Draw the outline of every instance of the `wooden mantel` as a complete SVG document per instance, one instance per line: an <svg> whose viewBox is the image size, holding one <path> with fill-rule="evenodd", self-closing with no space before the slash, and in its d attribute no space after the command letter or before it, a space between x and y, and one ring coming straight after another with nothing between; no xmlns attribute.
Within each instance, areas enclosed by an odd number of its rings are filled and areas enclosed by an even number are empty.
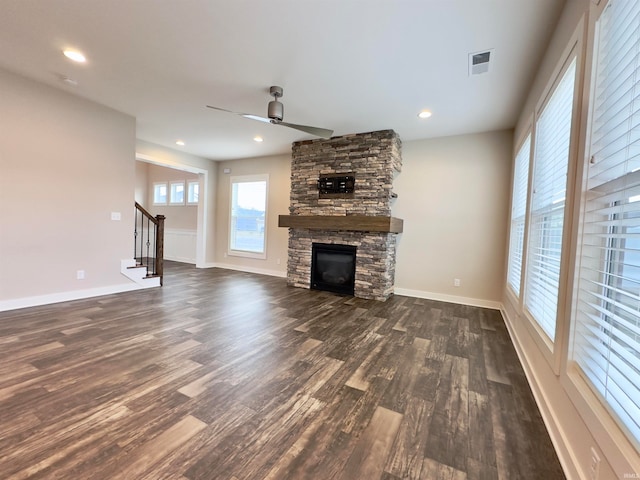
<svg viewBox="0 0 640 480"><path fill-rule="evenodd" d="M386 216L356 215L339 216L325 215L279 215L278 227L315 229L318 230L354 231L382 232L391 233L402 233L403 229L403 220L394 217Z"/></svg>

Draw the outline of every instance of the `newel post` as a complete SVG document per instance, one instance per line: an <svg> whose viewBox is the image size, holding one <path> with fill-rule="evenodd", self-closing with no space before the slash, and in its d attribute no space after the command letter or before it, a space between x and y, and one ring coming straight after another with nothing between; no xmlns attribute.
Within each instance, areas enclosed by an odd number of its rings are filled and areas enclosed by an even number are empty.
<svg viewBox="0 0 640 480"><path fill-rule="evenodd" d="M165 215L158 215L154 218L157 220L157 234L156 238L155 267L156 274L159 275L160 281L160 285L164 284L163 283L163 266L164 244L164 227Z"/></svg>

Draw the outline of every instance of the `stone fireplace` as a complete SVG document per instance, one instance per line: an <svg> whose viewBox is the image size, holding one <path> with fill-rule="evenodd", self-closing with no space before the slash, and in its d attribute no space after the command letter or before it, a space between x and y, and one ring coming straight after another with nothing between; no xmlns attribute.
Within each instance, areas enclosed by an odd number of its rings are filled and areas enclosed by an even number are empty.
<svg viewBox="0 0 640 480"><path fill-rule="evenodd" d="M289 215L279 215L279 226L289 228L287 283L292 286L311 288L313 244L330 244L357 247L355 271L354 293L356 297L383 301L393 294L397 234L402 232L402 220L390 216L393 198L393 178L401 169L401 141L393 130L380 131L293 143L291 173L291 190Z"/></svg>

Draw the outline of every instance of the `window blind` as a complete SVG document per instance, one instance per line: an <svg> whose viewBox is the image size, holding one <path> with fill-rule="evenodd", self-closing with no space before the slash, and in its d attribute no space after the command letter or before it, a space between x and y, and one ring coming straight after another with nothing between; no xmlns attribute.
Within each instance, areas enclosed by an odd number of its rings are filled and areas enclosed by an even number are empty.
<svg viewBox="0 0 640 480"><path fill-rule="evenodd" d="M517 296L520 296L520 290L523 254L525 221L530 154L531 135L528 135L517 154L515 160L512 200L510 234L510 239L508 263L507 281Z"/></svg>
<svg viewBox="0 0 640 480"><path fill-rule="evenodd" d="M530 221L528 239L527 267L525 287L525 307L553 342L555 334L560 267L568 164L575 79L576 61L575 56L568 66L539 117L536 123L533 182Z"/></svg>
<svg viewBox="0 0 640 480"><path fill-rule="evenodd" d="M640 2L612 1L604 10L597 24L598 35L595 47L595 72L589 143L590 160L585 170L586 188L582 210L582 231L576 312L574 326L572 356L588 381L636 444L640 445Z"/></svg>

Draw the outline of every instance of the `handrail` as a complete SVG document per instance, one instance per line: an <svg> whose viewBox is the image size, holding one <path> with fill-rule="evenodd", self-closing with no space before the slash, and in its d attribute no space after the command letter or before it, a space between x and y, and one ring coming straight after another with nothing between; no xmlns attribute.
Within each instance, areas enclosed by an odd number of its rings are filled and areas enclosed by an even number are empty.
<svg viewBox="0 0 640 480"><path fill-rule="evenodd" d="M137 202L135 202L135 207L144 215L148 218L154 223L157 224L157 221L151 213L147 211L144 207Z"/></svg>
<svg viewBox="0 0 640 480"><path fill-rule="evenodd" d="M143 266L147 268L147 276L159 276L161 286L163 283L163 264L164 242L164 225L165 215L160 215L154 216L137 202L135 203L134 253L134 257L137 266Z"/></svg>

